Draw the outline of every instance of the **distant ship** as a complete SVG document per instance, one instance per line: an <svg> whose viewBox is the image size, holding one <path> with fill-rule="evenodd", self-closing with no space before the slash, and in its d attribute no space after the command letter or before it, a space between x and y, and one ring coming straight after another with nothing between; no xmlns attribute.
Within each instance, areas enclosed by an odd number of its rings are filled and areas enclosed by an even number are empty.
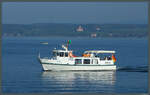
<svg viewBox="0 0 150 95"><path fill-rule="evenodd" d="M82 56L76 56L74 55L72 50L68 50L68 46L71 42L70 40L68 41L66 46L64 45L62 45L62 48L64 49L60 50L54 49L53 52L53 57L51 58L40 58L40 52L38 58L40 62L41 63L43 68L45 71L49 70L56 71L60 71L69 70L78 71L83 70L81 71L88 70L116 70L116 64L115 66L116 59L114 55L115 53L115 51L98 50L93 50L85 51ZM110 56L104 57L106 58L102 58L98 56L96 55L98 54L105 54L103 53L111 54L111 58Z"/></svg>
<svg viewBox="0 0 150 95"><path fill-rule="evenodd" d="M41 42L39 43L47 45L49 43L47 42Z"/></svg>

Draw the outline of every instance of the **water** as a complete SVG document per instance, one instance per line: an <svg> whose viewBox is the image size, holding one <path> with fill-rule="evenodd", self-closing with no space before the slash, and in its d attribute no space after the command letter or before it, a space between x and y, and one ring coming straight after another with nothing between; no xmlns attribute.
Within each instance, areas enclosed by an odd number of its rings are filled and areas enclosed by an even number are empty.
<svg viewBox="0 0 150 95"><path fill-rule="evenodd" d="M144 38L136 39L138 38L93 38L95 39L89 38L38 38L34 37L34 38L30 37L26 38L16 38L10 37L8 38L2 38L2 92L5 93L147 93L148 91L148 39ZM37 57L39 52L41 53L41 57L46 57L51 55L51 50L56 47L57 49L63 43L65 43L68 39L72 41L70 48L74 51L75 55L80 55L86 50L98 49L109 50L116 50L116 56L117 60L116 64L118 69L117 71L88 71L84 72L84 71L73 72L73 71L69 72L65 71L66 72L44 72L40 63L38 62ZM40 44L40 42L47 42L50 44L46 45Z"/></svg>

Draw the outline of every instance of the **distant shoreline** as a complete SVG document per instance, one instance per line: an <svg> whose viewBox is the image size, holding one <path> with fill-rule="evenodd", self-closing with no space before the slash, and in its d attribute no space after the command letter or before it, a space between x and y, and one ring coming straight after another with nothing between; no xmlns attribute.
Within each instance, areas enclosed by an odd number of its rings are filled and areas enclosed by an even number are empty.
<svg viewBox="0 0 150 95"><path fill-rule="evenodd" d="M40 36L24 36L16 37L10 36L4 37L3 35L2 38L47 38L45 39L52 38L68 38L69 39L70 38L83 39L81 38L86 39L148 39L148 37L98 37L94 38L88 37L69 37L55 36L56 37L52 36L48 37L49 36L44 37Z"/></svg>
<svg viewBox="0 0 150 95"><path fill-rule="evenodd" d="M22 24L3 24L2 27L2 36L7 37L44 37L88 37L97 38L112 37L110 38L117 37L115 38L121 37L125 37L123 38L130 37L135 37L139 38L144 37L148 37L148 24L75 24L57 23L37 23L35 24L24 25Z"/></svg>

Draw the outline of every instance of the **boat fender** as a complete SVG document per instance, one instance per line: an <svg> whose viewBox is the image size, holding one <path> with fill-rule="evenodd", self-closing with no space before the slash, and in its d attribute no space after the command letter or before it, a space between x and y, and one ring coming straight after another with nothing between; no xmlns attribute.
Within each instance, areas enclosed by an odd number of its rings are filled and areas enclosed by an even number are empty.
<svg viewBox="0 0 150 95"><path fill-rule="evenodd" d="M78 57L74 55L73 56L72 52L69 52L69 57Z"/></svg>
<svg viewBox="0 0 150 95"><path fill-rule="evenodd" d="M69 57L73 57L73 56L72 52L69 52Z"/></svg>

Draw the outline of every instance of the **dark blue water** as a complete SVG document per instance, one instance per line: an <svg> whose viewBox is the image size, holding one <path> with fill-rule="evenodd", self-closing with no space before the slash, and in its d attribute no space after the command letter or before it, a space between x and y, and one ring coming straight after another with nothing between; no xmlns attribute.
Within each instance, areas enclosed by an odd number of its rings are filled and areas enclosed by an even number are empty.
<svg viewBox="0 0 150 95"><path fill-rule="evenodd" d="M95 39L89 38L52 38L2 38L2 92L5 93L147 93L148 91L148 39L144 38L136 39L138 38L93 38ZM71 45L69 47L73 50L76 55L80 55L86 50L98 49L109 50L116 50L116 56L117 60L116 64L118 69L117 71L100 71L90 72L92 71L80 72L44 72L40 64L37 59L38 53L39 51L42 57L46 57L51 55L51 50L56 47L56 49L60 47L62 43L65 43L68 39L72 41ZM47 42L50 44L46 45L40 44L40 42Z"/></svg>

